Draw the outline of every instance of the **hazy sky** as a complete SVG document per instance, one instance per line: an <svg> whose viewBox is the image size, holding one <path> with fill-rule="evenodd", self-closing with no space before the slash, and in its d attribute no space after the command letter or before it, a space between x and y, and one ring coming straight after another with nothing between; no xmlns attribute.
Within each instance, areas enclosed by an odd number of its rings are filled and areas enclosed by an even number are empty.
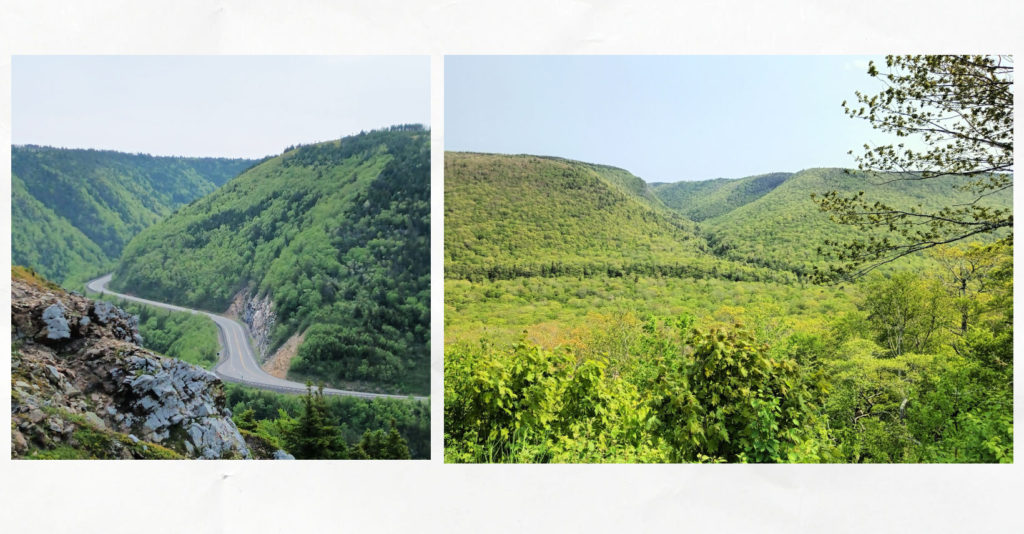
<svg viewBox="0 0 1024 534"><path fill-rule="evenodd" d="M162 155L253 157L277 154L290 145L321 141L399 123L430 123L429 56L14 56L12 63L12 143L82 148L97 148Z"/></svg>
<svg viewBox="0 0 1024 534"><path fill-rule="evenodd" d="M648 181L672 181L746 176L776 171L794 171L814 167L856 167L849 150L859 151L865 142L883 139L864 121L850 119L841 111L842 100L855 101L854 90L875 93L882 88L881 82L866 75L868 57L854 56L450 56L445 59L445 150L551 155L622 167Z"/></svg>

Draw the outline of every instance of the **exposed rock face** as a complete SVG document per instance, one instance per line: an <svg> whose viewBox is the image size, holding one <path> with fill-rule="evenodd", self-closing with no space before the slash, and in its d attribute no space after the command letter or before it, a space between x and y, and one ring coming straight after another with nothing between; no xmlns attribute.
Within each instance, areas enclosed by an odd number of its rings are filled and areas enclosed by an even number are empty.
<svg viewBox="0 0 1024 534"><path fill-rule="evenodd" d="M141 348L136 319L115 306L15 279L12 283L12 457L175 458L245 458L251 455L225 404L222 384L215 375L184 362L163 357Z"/></svg>
<svg viewBox="0 0 1024 534"><path fill-rule="evenodd" d="M70 337L70 332L68 322L64 314L64 310L60 304L53 304L46 308L42 314L42 319L47 328L47 339L55 340L66 339Z"/></svg>
<svg viewBox="0 0 1024 534"><path fill-rule="evenodd" d="M273 304L269 295L260 298L251 296L247 289L236 295L225 315L236 316L247 325L256 345L259 361L266 362L270 350L270 334L276 322L276 314L273 310Z"/></svg>

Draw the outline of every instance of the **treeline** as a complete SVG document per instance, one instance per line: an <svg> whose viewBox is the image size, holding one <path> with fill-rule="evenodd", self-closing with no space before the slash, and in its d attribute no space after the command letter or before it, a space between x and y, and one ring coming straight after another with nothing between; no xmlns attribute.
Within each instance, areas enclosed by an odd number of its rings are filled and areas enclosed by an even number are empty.
<svg viewBox="0 0 1024 534"><path fill-rule="evenodd" d="M247 290L252 297L270 295L277 318L271 337L274 349L294 334L306 332L306 340L292 366L297 378L310 378L341 386L420 393L429 392L429 131L411 126L367 133L331 142L299 148L257 166L210 195L186 207L141 234L127 246L115 275L113 286L162 300L217 311L225 310L235 294Z"/></svg>
<svg viewBox="0 0 1024 534"><path fill-rule="evenodd" d="M430 457L430 424L429 404L410 400L382 399L362 399L351 397L325 396L313 388L304 396L281 394L228 383L226 387L227 404L231 408L235 422L247 437L256 436L256 441L264 443L268 453L272 454L275 449L282 449L301 459L426 459Z"/></svg>
<svg viewBox="0 0 1024 534"><path fill-rule="evenodd" d="M373 156L373 152L380 147L381 143L388 144L408 137L406 136L388 136L392 133L416 133L427 134L428 130L419 124L403 124L381 129L375 129L368 132L362 131L358 135L346 137L336 141L306 145L294 145L286 148L282 157L285 167L294 166L332 166L340 164L342 161L357 155L368 158Z"/></svg>
<svg viewBox="0 0 1024 534"><path fill-rule="evenodd" d="M685 316L671 318L624 315L612 323L600 323L549 350L524 340L514 347L454 343L445 350L445 461L478 462L1013 462L1012 250L1004 245L976 245L937 252L935 270L877 277L857 287L857 309L830 317L825 327L787 328L763 318L744 327L744 314L731 314L732 324Z"/></svg>
<svg viewBox="0 0 1024 534"><path fill-rule="evenodd" d="M687 278L697 280L712 278L733 281L781 282L786 283L797 281L797 277L787 272L755 267L733 262L723 262L705 258L688 263L659 264L655 263L568 263L557 261L534 263L485 265L460 263L446 265L445 278L467 280L471 282L505 280L538 277L575 277L579 278L600 277L618 278L627 277Z"/></svg>

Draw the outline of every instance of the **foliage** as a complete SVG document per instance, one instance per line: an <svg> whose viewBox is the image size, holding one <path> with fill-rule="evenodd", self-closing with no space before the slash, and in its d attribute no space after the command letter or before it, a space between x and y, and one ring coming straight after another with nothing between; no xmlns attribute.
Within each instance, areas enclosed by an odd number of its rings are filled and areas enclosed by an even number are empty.
<svg viewBox="0 0 1024 534"><path fill-rule="evenodd" d="M674 190L680 197L663 196L662 206L577 162L524 156L446 154L446 182L445 387L445 460L454 462L1012 462L1012 246L990 239L956 248L939 248L878 271L873 277L838 286L812 285L809 275L830 263L815 252L825 238L856 237L854 228L837 227L814 205L809 193L832 190L857 191L865 174L813 168L783 178L724 181L695 186L690 201L686 187L655 186L656 195ZM689 271L582 269L621 257L665 265L644 247L682 228L660 224L663 205L714 212L691 229L686 250L674 249ZM970 195L948 192L952 177L878 185L893 205L935 207ZM643 207L653 225L631 224L622 207ZM759 274L758 280L724 275L732 264ZM1006 210L1013 204L1008 190L986 197ZM601 246L614 232L622 237L613 253ZM620 202L596 204L603 193ZM587 206L588 214L575 214L576 205ZM631 235L635 227L652 235Z"/></svg>
<svg viewBox="0 0 1024 534"><path fill-rule="evenodd" d="M706 253L704 242L696 236L694 224L664 206L640 179L623 170L554 158L447 152L445 158L445 278L476 281L511 279L525 277L621 277L646 276L693 277L727 277L738 280L770 280L779 277L778 273L735 262L723 262Z"/></svg>
<svg viewBox="0 0 1024 534"><path fill-rule="evenodd" d="M343 459L347 457L347 447L337 427L331 423L321 387L314 392L311 385L307 382L307 392L303 399L303 411L285 430L285 445L288 451L298 459Z"/></svg>
<svg viewBox="0 0 1024 534"><path fill-rule="evenodd" d="M385 433L383 429L369 430L365 431L359 442L352 450L351 457L355 459L379 459L398 460L411 458L409 449L405 441L393 426Z"/></svg>
<svg viewBox="0 0 1024 534"><path fill-rule="evenodd" d="M888 348L890 354L897 356L905 352L924 353L933 351L941 344L943 329L950 324L951 317L948 313L949 303L936 280L921 280L914 273L902 272L888 279L878 278L867 284L864 307L868 314L868 318L878 335L878 341Z"/></svg>
<svg viewBox="0 0 1024 534"><path fill-rule="evenodd" d="M1013 292L1007 290L1007 282L1012 286L1012 255L1006 245L999 243L983 245L976 242L956 247L951 246L935 248L932 254L941 268L940 278L945 286L953 308L959 313L960 319L959 327L955 331L960 335L966 335L969 326L994 316L999 317L998 310L1004 308L1005 303L993 302L993 295L1011 296Z"/></svg>
<svg viewBox="0 0 1024 534"><path fill-rule="evenodd" d="M350 459L361 458L358 444L365 434L380 430L392 454L399 449L398 440L390 435L393 429L408 449L411 458L425 459L430 457L430 404L411 400L386 399L364 399L352 397L323 396L319 401L313 398L312 387L308 395L283 394L229 383L225 385L227 403L233 412L236 424L274 446L295 454L289 447L289 434L295 439L294 430L307 406L307 395L310 407L314 410L312 422L335 428L340 439L333 444L331 450L338 451L343 443Z"/></svg>
<svg viewBox="0 0 1024 534"><path fill-rule="evenodd" d="M887 73L881 73L872 61L867 74L881 79L886 87L875 96L856 92L859 107L843 104L845 113L854 118L867 120L875 129L917 141L864 147L865 153L857 159L862 170L898 173L883 180L923 182L945 177L956 191L971 198L966 202L946 202L936 208L898 206L863 193L844 195L832 190L818 199L819 206L837 222L865 230L881 228L889 232L851 240L826 240L826 251L845 263L819 275L824 278L856 277L909 254L941 245L989 235L1006 236L1013 226L1012 208L990 202L993 194L1011 191L1013 163L1013 61L1008 56L886 56Z"/></svg>
<svg viewBox="0 0 1024 534"><path fill-rule="evenodd" d="M12 146L12 255L14 262L33 267L48 277L67 285L83 281L108 269L131 237L179 207L207 194L252 164L253 160L235 159L163 157L106 151L27 146Z"/></svg>
<svg viewBox="0 0 1024 534"><path fill-rule="evenodd" d="M625 360L607 358L579 359L575 351L564 349L549 351L522 343L507 351L486 347L449 346L445 355L445 447L447 461L550 462L643 462L776 461L806 455L804 423L812 418L813 399L795 360L769 355L765 345L756 343L741 329L692 330L692 318L669 321L652 318L633 332L630 354Z"/></svg>
<svg viewBox="0 0 1024 534"><path fill-rule="evenodd" d="M653 188L654 194L668 206L678 211L694 221L702 221L720 216L759 199L772 191L792 176L792 173L771 173L739 179L728 179L722 178L710 180L686 181L659 184Z"/></svg>
<svg viewBox="0 0 1024 534"><path fill-rule="evenodd" d="M272 350L296 333L309 332L291 366L294 374L340 386L428 393L429 384L429 133L420 127L404 126L351 136L341 140L295 148L262 163L138 235L125 249L111 286L162 300L212 310L223 310L239 292L271 298L276 319L271 335Z"/></svg>
<svg viewBox="0 0 1024 534"><path fill-rule="evenodd" d="M824 272L837 264L834 258L821 255L819 249L825 240L849 241L864 237L865 232L855 227L835 224L826 213L821 212L814 197L832 190L844 195L855 195L860 191L875 197L884 197L889 204L901 208L939 209L947 202L970 202L973 198L964 192L953 190L954 179L945 177L923 182L897 181L879 185L868 173L827 169L807 169L793 174L770 190L744 203L701 222L698 234L707 241L709 251L721 258L768 268L771 272L788 271L801 280L809 280L817 270ZM987 197L987 202L1003 210L1012 207L1012 196L1008 190ZM905 258L901 265L909 269L927 266L930 262L920 254ZM721 182L737 183L734 187L722 186L719 191L738 191L745 182L752 188L759 176ZM654 191L672 206L668 186L660 186ZM879 229L870 229L870 235L884 235ZM692 210L702 206L702 202L691 202Z"/></svg>

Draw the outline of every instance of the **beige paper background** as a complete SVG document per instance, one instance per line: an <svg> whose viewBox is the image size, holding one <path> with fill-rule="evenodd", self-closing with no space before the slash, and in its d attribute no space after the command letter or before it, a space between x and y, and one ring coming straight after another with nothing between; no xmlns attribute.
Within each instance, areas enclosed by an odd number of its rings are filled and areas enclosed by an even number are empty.
<svg viewBox="0 0 1024 534"><path fill-rule="evenodd" d="M433 460L414 462L11 462L8 423L0 431L0 530L7 532L168 532L207 533L298 532L830 532L1024 532L1020 514L1024 473L1020 466L761 466L643 465L483 466L444 465L442 453L442 258L443 54L542 53L768 54L795 53L1019 52L1024 21L1020 1L872 0L853 2L713 1L671 2L525 0L516 2L264 0L102 1L5 1L0 2L0 171L4 190L0 219L10 226L10 55L15 54L426 54L432 55L433 215L432 228ZM3 231L1 249L9 265L10 231ZM10 398L3 394L0 413L9 424ZM0 384L8 388L10 369L0 364ZM0 333L9 346L9 326ZM1 294L9 307L9 290Z"/></svg>

